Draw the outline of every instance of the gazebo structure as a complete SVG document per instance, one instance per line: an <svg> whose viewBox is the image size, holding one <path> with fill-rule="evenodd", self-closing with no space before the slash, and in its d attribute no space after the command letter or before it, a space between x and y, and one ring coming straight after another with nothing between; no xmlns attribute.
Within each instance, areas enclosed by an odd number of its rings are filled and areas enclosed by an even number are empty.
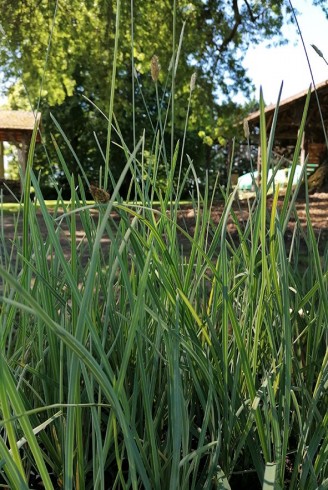
<svg viewBox="0 0 328 490"><path fill-rule="evenodd" d="M37 125L38 129L36 140L38 144L41 140L40 128L41 120L41 113L36 113L25 111L4 110L0 110L0 184L5 181L4 164L3 142L8 142L14 145L18 148L18 158L23 174L24 174L26 166L28 151L34 127Z"/></svg>
<svg viewBox="0 0 328 490"><path fill-rule="evenodd" d="M317 98L313 87L302 142L300 158L300 165L304 164L306 156L308 156L307 164L309 173L314 170L327 156L327 148L321 119L319 111L317 97L319 102L324 121L324 125L327 132L328 126L328 80L316 85ZM308 90L302 92L280 102L275 135L274 151L276 155L290 160L295 148L307 94ZM246 118L251 132L251 137L252 143L257 144L259 139L260 110L251 114ZM276 103L266 107L265 111L267 131L267 135L269 135L273 120ZM259 160L258 165L260 165L260 153Z"/></svg>

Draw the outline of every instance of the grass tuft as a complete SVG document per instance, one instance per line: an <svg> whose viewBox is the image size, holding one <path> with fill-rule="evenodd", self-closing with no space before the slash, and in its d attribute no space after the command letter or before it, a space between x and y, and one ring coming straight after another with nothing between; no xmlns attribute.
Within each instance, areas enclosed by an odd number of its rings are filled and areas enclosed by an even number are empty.
<svg viewBox="0 0 328 490"><path fill-rule="evenodd" d="M24 185L24 199L13 207L17 212L10 215L2 204L2 218L14 220L14 238L8 242L3 226L0 231L1 259L0 346L0 485L26 489L33 485L33 475L38 475L46 489L182 489L241 488L244 480L250 488L283 488L312 490L325 487L328 473L327 452L328 443L327 390L328 363L327 346L328 303L327 298L327 250L321 256L307 209L307 230L301 230L297 218L292 243L287 249L285 234L290 217L295 215L296 190L288 186L281 209L276 188L271 209L267 202L268 177L275 125L267 142L264 103L260 94L262 177L246 221L239 223L235 210L235 194L223 189L224 210L218 223L212 219L218 180L212 193L206 184L201 194L196 171L184 149L189 114L190 98L182 144L174 144L174 88L184 30L183 25L178 48L174 31L170 105L165 114L161 114L157 58L152 59L152 76L156 84L157 122L150 148L144 134L129 152L115 119L114 108L120 2L116 2L117 30L103 181L93 188L96 203L85 200L90 184L79 161L57 121L52 120L70 148L79 166L79 177L71 176L55 138L53 144L71 190L70 202L63 201L61 194L51 206L45 201L33 169L34 147L32 139ZM123 171L109 196L111 131L114 127L126 156ZM121 199L120 190L127 173L132 174L133 202ZM195 183L186 218L182 196L191 179ZM309 99L308 95L293 161L296 167ZM172 135L170 157L163 141L170 120ZM159 187L156 178L163 163L167 174L166 185ZM191 76L190 96L196 96L195 75ZM313 257L304 269L303 254ZM31 185L36 196L30 200ZM232 221L235 232L227 230ZM304 244L298 239L302 232Z"/></svg>

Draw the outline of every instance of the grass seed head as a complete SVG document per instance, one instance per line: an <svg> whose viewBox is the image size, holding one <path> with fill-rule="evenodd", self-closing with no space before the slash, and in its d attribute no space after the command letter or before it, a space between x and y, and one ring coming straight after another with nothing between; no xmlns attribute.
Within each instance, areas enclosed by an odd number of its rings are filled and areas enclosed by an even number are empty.
<svg viewBox="0 0 328 490"><path fill-rule="evenodd" d="M97 203L107 203L110 199L110 194L106 191L103 189L101 189L96 186L91 184L90 187L90 192L92 196Z"/></svg>
<svg viewBox="0 0 328 490"><path fill-rule="evenodd" d="M246 139L249 139L250 135L249 125L247 119L244 119L243 124L244 134Z"/></svg>
<svg viewBox="0 0 328 490"><path fill-rule="evenodd" d="M311 44L311 46L318 55L323 58L324 57L322 51L313 44Z"/></svg>
<svg viewBox="0 0 328 490"><path fill-rule="evenodd" d="M197 76L196 73L193 73L190 80L190 93L191 91L192 93L195 88Z"/></svg>
<svg viewBox="0 0 328 490"><path fill-rule="evenodd" d="M159 60L158 56L154 55L153 55L151 59L151 76L153 81L156 82L158 81L160 70Z"/></svg>

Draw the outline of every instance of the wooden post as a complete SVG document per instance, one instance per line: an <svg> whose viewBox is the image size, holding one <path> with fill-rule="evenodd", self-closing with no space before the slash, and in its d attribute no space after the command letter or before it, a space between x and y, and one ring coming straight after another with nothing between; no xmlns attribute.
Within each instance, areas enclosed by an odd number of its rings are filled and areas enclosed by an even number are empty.
<svg viewBox="0 0 328 490"><path fill-rule="evenodd" d="M24 178L26 170L27 156L28 150L28 146L26 142L22 142L21 147L17 147L17 152L19 164L21 168L21 173L22 179L21 177L20 181L21 193L23 190L23 182L22 178Z"/></svg>
<svg viewBox="0 0 328 490"><path fill-rule="evenodd" d="M4 148L3 143L4 142L0 141L0 179L4 179L5 178L4 165Z"/></svg>

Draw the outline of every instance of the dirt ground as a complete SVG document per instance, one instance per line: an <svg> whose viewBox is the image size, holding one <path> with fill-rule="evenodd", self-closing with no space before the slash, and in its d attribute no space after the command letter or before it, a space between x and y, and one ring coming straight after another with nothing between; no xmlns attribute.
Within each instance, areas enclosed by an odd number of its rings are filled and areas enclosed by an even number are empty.
<svg viewBox="0 0 328 490"><path fill-rule="evenodd" d="M328 193L317 193L309 196L310 219L316 236L318 240L319 251L323 255L328 239ZM307 227L306 206L306 199L298 198L296 204L296 208L297 216L291 215L285 237L286 244L288 249L291 242L297 219L299 220L301 227L304 232L304 236L300 238L300 245L307 253L307 247L305 241ZM247 221L249 210L253 204L253 200L236 200L232 207L242 228ZM195 222L193 209L185 209L180 213L180 217L191 232ZM213 209L211 214L214 223L219 223L221 217L223 212L223 204L217 204ZM227 226L227 230L231 235L232 239L237 240L236 226L230 216ZM267 202L268 213L271 213L272 205L272 197L268 197ZM282 208L284 200L284 196L280 196L278 203L278 209Z"/></svg>
<svg viewBox="0 0 328 490"><path fill-rule="evenodd" d="M327 243L328 235L328 193L318 193L309 196L310 208L310 214L313 227L318 238L319 248L322 253ZM1 228L4 232L6 242L9 246L15 232L15 223L17 219L13 213L4 213ZM179 224L185 228L192 234L195 223L195 215L193 209L184 205L179 213ZM243 200L234 202L233 207L240 224L246 223L249 211L252 201ZM307 226L306 219L306 204L304 199L298 199L296 205L297 215L303 229L306 230ZM62 226L61 242L65 255L69 259L70 251L70 242L68 238L69 235L67 227L63 221ZM213 223L218 223L223 213L223 204L217 204L213 207L212 214ZM287 242L291 240L292 235L295 224L295 217L292 216L285 237ZM77 218L77 241L83 240L84 234L80 220ZM233 237L236 232L235 227L231 218L229 218L228 225L228 231ZM40 229L43 235L46 239L47 231L40 213L39 218ZM102 244L103 247L108 247L109 243L109 238L103 237ZM21 218L18 223L18 233L21 233L22 227ZM268 210L272 205L272 198L268 198ZM283 202L283 198L279 199L278 207L281 208ZM95 210L93 215L97 216L97 211ZM0 249L0 256L2 251Z"/></svg>

